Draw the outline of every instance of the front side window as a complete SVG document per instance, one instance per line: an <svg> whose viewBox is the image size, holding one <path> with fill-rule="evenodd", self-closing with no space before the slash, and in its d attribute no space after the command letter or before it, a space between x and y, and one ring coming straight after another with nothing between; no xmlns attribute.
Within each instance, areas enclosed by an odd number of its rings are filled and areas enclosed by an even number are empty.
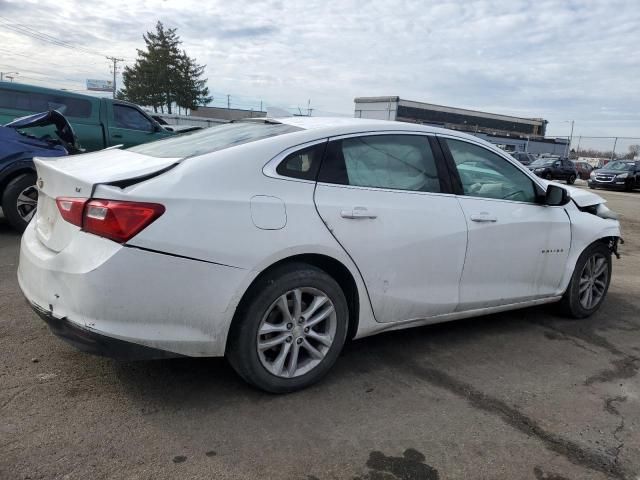
<svg viewBox="0 0 640 480"><path fill-rule="evenodd" d="M153 131L153 126L149 119L136 109L128 106L115 104L113 105L114 119L115 126L119 128L144 131L149 132Z"/></svg>
<svg viewBox="0 0 640 480"><path fill-rule="evenodd" d="M448 139L446 141L454 161L462 183L464 194L469 196L536 203L536 191L532 180L525 174L505 159L498 155L482 147L463 141Z"/></svg>
<svg viewBox="0 0 640 480"><path fill-rule="evenodd" d="M331 142L328 147L318 180L322 182L365 187L428 192L440 192L441 188L435 160L427 137L418 135L375 135L348 138Z"/></svg>

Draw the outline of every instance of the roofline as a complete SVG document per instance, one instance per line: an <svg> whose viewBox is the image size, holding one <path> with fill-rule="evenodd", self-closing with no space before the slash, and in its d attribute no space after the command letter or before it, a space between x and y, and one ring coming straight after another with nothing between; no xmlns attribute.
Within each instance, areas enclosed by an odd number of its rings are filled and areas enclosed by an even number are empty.
<svg viewBox="0 0 640 480"><path fill-rule="evenodd" d="M105 97L94 96L83 93L74 92L69 90L57 89L24 83L2 81L0 84L0 88L8 88L13 90L20 91L32 89L36 89L43 92L43 93L60 94L89 99L100 99Z"/></svg>
<svg viewBox="0 0 640 480"><path fill-rule="evenodd" d="M541 126L548 122L544 119L538 118L519 117L510 115L497 114L493 113L461 108L403 99L398 96L380 96L378 97L357 97L353 100L356 104L361 103L371 103L396 102L400 105L426 109L433 109L437 111L444 111L452 113L458 113L472 116L476 116L496 119L517 120L521 122L530 123Z"/></svg>

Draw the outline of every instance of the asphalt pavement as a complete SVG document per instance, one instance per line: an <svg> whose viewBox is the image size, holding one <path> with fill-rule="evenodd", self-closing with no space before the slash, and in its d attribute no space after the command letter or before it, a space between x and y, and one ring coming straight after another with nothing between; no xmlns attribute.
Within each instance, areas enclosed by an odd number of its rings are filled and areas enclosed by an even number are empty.
<svg viewBox="0 0 640 480"><path fill-rule="evenodd" d="M0 479L350 479L368 480L457 479L638 479L640 473L640 193L597 192L609 200L608 206L621 214L625 245L621 246L622 259L614 261L613 281L605 304L593 318L577 321L559 317L553 305L375 336L350 343L325 381L300 393L278 396L262 393L245 385L222 359L183 359L143 362L119 362L80 353L55 337L25 303L16 281L19 238L0 217Z"/></svg>

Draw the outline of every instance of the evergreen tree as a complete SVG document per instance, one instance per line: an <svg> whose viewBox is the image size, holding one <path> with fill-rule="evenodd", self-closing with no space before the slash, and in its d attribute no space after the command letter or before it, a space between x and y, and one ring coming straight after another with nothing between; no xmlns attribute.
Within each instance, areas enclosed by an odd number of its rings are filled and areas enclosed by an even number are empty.
<svg viewBox="0 0 640 480"><path fill-rule="evenodd" d="M133 67L125 67L123 74L123 87L118 93L116 97L143 105L153 107L156 112L160 108L166 107L168 113L171 114L173 105L191 109L210 102L209 90L206 86L207 78L202 78L205 66L198 65L194 59L188 56L184 50L180 50L181 41L176 33L176 28L165 28L162 23L158 20L155 32L147 32L143 37L146 46L145 50L137 49L138 57Z"/></svg>

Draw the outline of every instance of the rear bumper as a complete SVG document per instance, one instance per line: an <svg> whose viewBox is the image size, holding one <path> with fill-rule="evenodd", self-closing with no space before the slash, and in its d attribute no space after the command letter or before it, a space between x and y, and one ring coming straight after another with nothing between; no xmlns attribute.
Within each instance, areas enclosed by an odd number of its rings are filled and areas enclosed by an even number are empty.
<svg viewBox="0 0 640 480"><path fill-rule="evenodd" d="M79 350L90 354L108 357L120 360L146 360L181 357L182 355L164 350L157 349L114 338L82 327L66 318L59 318L34 303L30 303L31 307L45 322L54 334Z"/></svg>
<svg viewBox="0 0 640 480"><path fill-rule="evenodd" d="M57 334L84 351L122 358L137 358L140 352L130 345L143 347L144 358L162 358L168 356L224 356L227 335L235 307L234 300L240 284L246 275L245 270L131 248L84 232L78 232L64 249L57 253L46 248L36 237L34 222L30 222L22 237L18 274L18 281L24 295ZM155 352L149 357L146 348L167 353L159 357ZM119 355L120 347L134 353Z"/></svg>

